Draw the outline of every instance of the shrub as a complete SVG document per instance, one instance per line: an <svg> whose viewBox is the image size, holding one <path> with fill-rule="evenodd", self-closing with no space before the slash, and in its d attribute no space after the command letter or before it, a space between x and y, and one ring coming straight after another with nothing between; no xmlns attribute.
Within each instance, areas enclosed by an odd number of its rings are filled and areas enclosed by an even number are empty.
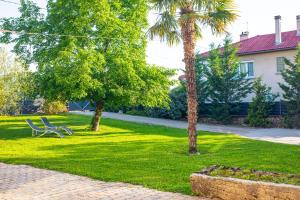
<svg viewBox="0 0 300 200"><path fill-rule="evenodd" d="M147 114L147 116L154 117L171 119L178 120L186 118L187 112L187 106L186 93L185 86L183 85L179 85L179 86L171 90L169 94L170 100L169 107L168 109L164 108L147 108L145 109Z"/></svg>
<svg viewBox="0 0 300 200"><path fill-rule="evenodd" d="M43 106L42 108L42 112L46 114L55 114L68 112L68 110L66 106L66 103L59 101L52 101L50 102L46 101Z"/></svg>
<svg viewBox="0 0 300 200"><path fill-rule="evenodd" d="M186 118L187 114L187 104L186 91L185 87L181 85L181 86L178 87L173 89L170 93L170 97L171 101L170 104L170 108L168 111L168 115L170 119L182 119Z"/></svg>
<svg viewBox="0 0 300 200"><path fill-rule="evenodd" d="M253 85L253 90L255 94L249 106L248 114L247 118L247 122L250 126L259 127L266 127L270 125L270 123L268 119L267 119L272 109L272 105L274 104L274 100L279 96L271 93L271 88L262 83L262 78L257 78L259 79L256 79Z"/></svg>
<svg viewBox="0 0 300 200"><path fill-rule="evenodd" d="M140 110L132 109L134 110L130 110L125 113L129 115L143 116L147 116L146 112L144 110Z"/></svg>
<svg viewBox="0 0 300 200"><path fill-rule="evenodd" d="M157 118L164 118L177 120L186 118L187 110L186 91L184 86L182 85L181 85L171 90L169 94L170 99L169 108L149 107L139 106L123 108L122 109L126 114L144 116L152 117Z"/></svg>

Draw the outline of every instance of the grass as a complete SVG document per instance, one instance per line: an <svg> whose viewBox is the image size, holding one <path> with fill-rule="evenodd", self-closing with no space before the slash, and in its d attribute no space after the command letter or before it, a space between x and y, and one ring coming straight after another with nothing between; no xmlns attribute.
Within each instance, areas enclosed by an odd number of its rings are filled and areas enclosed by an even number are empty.
<svg viewBox="0 0 300 200"><path fill-rule="evenodd" d="M185 130L164 127L160 126L144 125L108 119L102 119L100 132L90 132L88 128L91 118L86 116L70 115L59 115L47 117L56 125L68 125L75 131L75 135L60 139L55 136L36 138L31 138L31 130L23 121L27 118L31 118L36 123L40 123L39 116L0 117L0 162L16 164L26 164L37 167L61 171L90 177L96 179L107 181L119 181L142 185L159 190L191 194L189 179L190 174L212 165L220 165L267 171L300 174L300 146L273 143L248 139L234 135L206 132L199 132L199 143L200 155L187 156L187 135Z"/></svg>

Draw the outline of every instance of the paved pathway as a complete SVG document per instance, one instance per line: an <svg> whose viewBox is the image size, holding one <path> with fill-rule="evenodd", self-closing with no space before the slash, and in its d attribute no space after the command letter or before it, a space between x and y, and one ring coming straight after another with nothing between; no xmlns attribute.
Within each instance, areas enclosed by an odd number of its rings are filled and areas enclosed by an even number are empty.
<svg viewBox="0 0 300 200"><path fill-rule="evenodd" d="M123 183L111 183L93 180L88 178L59 172L34 168L29 166L21 165L9 165L0 163L0 199L3 200L161 200L201 200L198 198L176 193L162 192L134 185Z"/></svg>
<svg viewBox="0 0 300 200"><path fill-rule="evenodd" d="M269 129L243 127L233 126L211 125L203 124L198 124L197 126L198 130L202 130L206 131L228 133L237 134L246 137L254 139L281 143L292 144L300 145L300 130L292 129L268 128ZM133 122L150 124L168 126L166 127L183 128L187 128L187 122L183 121L172 120L153 118L137 116L127 115L123 114L103 112L103 117ZM93 112L72 112L75 113L85 115L93 115Z"/></svg>

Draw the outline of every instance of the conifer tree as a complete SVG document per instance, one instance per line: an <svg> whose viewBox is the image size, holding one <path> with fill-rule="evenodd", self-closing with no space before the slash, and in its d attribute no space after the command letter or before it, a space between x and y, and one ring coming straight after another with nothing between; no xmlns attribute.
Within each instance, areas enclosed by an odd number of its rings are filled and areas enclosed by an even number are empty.
<svg viewBox="0 0 300 200"><path fill-rule="evenodd" d="M290 127L300 128L300 45L297 50L297 54L293 63L291 60L285 59L285 63L288 67L284 68L286 69L282 71L282 76L285 82L286 83L279 83L279 85L283 91L283 97L286 102L287 110L288 108L288 113L285 117L285 121L287 126Z"/></svg>
<svg viewBox="0 0 300 200"><path fill-rule="evenodd" d="M259 127L267 127L270 123L270 121L266 118L268 118L270 114L272 109L272 105L274 105L274 101L279 96L274 94L271 91L271 87L269 87L265 84L262 83L262 81L261 76L254 81L253 88L255 95L252 99L252 101L250 104L248 112L247 121L248 122L250 126Z"/></svg>
<svg viewBox="0 0 300 200"><path fill-rule="evenodd" d="M239 105L246 96L251 92L251 88L252 84L249 79L247 79L245 73L240 73L239 66L240 68L240 63L239 59L236 54L237 50L231 43L231 39L227 36L224 41L223 49L222 47L214 48L212 44L212 50L210 51L209 56L207 60L207 68L206 73L208 88L208 100L212 103L210 107L210 117L222 123L226 124L230 123L232 117L232 113L238 111Z"/></svg>

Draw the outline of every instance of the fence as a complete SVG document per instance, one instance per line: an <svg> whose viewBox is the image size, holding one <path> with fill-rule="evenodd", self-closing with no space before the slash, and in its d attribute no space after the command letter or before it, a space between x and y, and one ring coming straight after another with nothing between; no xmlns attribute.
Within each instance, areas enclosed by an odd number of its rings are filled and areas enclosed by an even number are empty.
<svg viewBox="0 0 300 200"><path fill-rule="evenodd" d="M275 116L279 116L283 115L287 113L287 109L284 103L284 102L280 101L282 102L275 102L271 110L270 115ZM247 116L250 103L241 103L240 102L238 111L231 113L232 115L237 116ZM204 104L200 110L200 115L208 115L209 113L209 107L213 105L209 104Z"/></svg>
<svg viewBox="0 0 300 200"><path fill-rule="evenodd" d="M71 111L79 111L88 110L92 111L95 110L94 106L88 101L81 101L79 102L72 102L68 103L68 110ZM276 116L285 115L283 114L287 113L287 109L284 103L285 102L276 102L272 107L271 115ZM33 105L33 101L23 101L21 104L21 113L24 114L32 114L37 112L37 108ZM233 115L238 116L246 116L248 112L249 107L249 103L241 103L239 106L239 111L232 113ZM205 104L201 106L200 115L208 115L209 113L209 108L212 104ZM139 105L139 109L143 109L143 107Z"/></svg>
<svg viewBox="0 0 300 200"><path fill-rule="evenodd" d="M82 101L80 102L72 102L68 103L68 110L71 111L78 111L91 110L91 111L95 110L95 107L88 101Z"/></svg>
<svg viewBox="0 0 300 200"><path fill-rule="evenodd" d="M36 113L38 108L37 107L33 105L33 101L29 100L24 100L26 101L22 101L21 104L21 114L32 114Z"/></svg>

